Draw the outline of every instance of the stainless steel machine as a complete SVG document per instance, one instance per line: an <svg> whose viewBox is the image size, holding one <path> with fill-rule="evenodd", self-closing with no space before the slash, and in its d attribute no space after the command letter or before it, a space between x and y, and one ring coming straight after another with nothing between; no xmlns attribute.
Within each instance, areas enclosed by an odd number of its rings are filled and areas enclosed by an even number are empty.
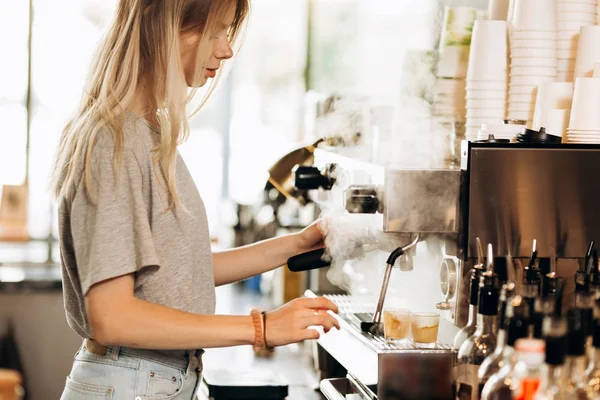
<svg viewBox="0 0 600 400"><path fill-rule="evenodd" d="M377 399L382 400L453 399L453 370L455 354L449 345L457 330L464 325L468 306L468 275L476 255L476 238L493 245L499 258L510 254L514 259L528 258L533 240L537 240L539 257L548 258L555 254L559 260L557 273L564 276L574 274L578 261L584 258L588 240L600 238L600 214L595 210L600 188L595 181L600 175L600 145L543 145L463 142L461 166L456 168L418 169L385 167L362 162L352 156L340 156L337 151L317 149L315 153L315 168L336 164L336 183L332 190L317 195L336 201L336 195L349 213L370 214L379 219L382 234L395 236L400 247L418 238L436 255L424 265L420 265L419 248L414 255L416 269L436 270L434 280L413 282L426 290L437 285L436 294L427 298L443 315L436 349L426 350L388 344L380 335L360 329L366 313L375 313L380 292L329 296L340 308L339 317L342 329L320 336L318 357L322 375L321 390L330 399ZM308 296L323 294L307 291ZM569 267L569 259L575 267Z"/></svg>

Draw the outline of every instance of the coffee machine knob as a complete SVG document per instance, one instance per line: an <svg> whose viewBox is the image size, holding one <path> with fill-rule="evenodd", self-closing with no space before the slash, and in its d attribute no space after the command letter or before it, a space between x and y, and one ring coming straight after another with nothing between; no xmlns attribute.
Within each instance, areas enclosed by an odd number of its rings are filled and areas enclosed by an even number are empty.
<svg viewBox="0 0 600 400"><path fill-rule="evenodd" d="M345 192L345 208L349 213L362 214L376 214L377 212L381 212L381 204L378 197L378 188L374 185L355 185L348 187Z"/></svg>
<svg viewBox="0 0 600 400"><path fill-rule="evenodd" d="M456 293L457 279L457 272L456 263L452 259L448 258L444 258L441 265L440 270L440 286L442 294L447 302L454 297Z"/></svg>

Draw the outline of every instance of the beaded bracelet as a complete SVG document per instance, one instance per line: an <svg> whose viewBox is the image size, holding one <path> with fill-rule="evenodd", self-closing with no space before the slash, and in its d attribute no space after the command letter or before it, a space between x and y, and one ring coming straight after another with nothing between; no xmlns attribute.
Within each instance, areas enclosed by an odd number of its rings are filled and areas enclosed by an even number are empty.
<svg viewBox="0 0 600 400"><path fill-rule="evenodd" d="M262 312L261 313L262 318L263 334L263 342L266 350L270 351L270 352L274 351L274 348L273 347L269 347L266 338L266 312L264 311Z"/></svg>

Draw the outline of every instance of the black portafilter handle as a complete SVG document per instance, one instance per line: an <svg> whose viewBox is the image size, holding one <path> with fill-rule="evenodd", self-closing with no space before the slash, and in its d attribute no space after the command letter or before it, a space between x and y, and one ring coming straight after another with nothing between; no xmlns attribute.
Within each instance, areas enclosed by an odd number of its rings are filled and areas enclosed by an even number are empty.
<svg viewBox="0 0 600 400"><path fill-rule="evenodd" d="M298 190L315 190L321 188L329 190L333 187L334 180L323 174L318 168L311 166L303 166L299 165L294 168L293 172L295 177L294 184Z"/></svg>
<svg viewBox="0 0 600 400"><path fill-rule="evenodd" d="M293 272L307 271L331 266L331 257L325 253L325 249L318 249L312 251L300 254L292 257L288 259L287 265L289 270Z"/></svg>

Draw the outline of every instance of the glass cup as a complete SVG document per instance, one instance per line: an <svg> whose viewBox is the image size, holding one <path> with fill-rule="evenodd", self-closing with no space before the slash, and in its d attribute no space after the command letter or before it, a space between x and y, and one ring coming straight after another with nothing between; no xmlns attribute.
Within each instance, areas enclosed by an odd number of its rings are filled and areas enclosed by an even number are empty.
<svg viewBox="0 0 600 400"><path fill-rule="evenodd" d="M410 334L411 320L411 311L407 309L399 308L387 309L383 311L384 328L385 338L387 342L394 342L401 341L408 338Z"/></svg>
<svg viewBox="0 0 600 400"><path fill-rule="evenodd" d="M439 325L439 321L440 317L439 313L425 312L412 313L411 324L411 331L414 344L416 348L435 348L437 340Z"/></svg>

